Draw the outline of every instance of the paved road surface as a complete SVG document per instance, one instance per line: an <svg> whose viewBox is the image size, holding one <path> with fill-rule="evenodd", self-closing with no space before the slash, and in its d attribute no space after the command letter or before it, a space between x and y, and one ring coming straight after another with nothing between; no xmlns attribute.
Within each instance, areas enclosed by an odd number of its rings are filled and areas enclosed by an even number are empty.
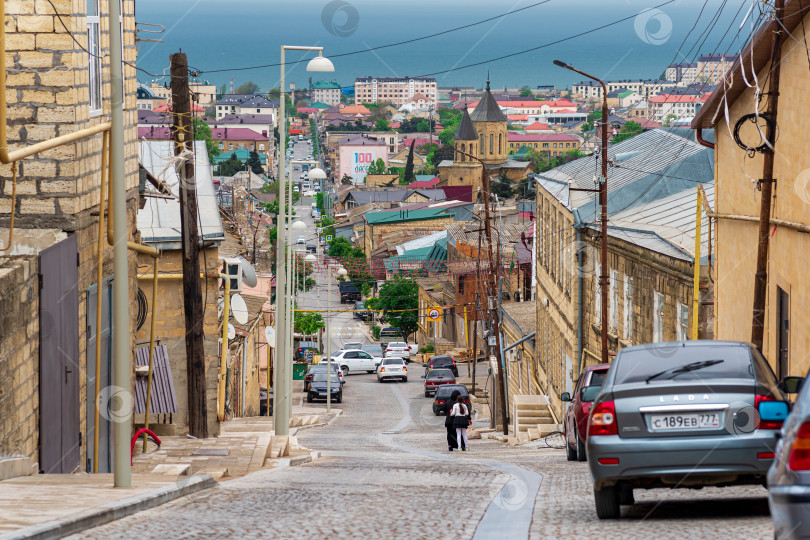
<svg viewBox="0 0 810 540"><path fill-rule="evenodd" d="M562 450L526 446L509 448L490 440L473 440L471 453L448 452L444 444L443 419L432 415L429 399L423 397L418 365L411 365L412 375L408 383L377 383L374 375L350 375L346 384L342 415L332 425L302 431L298 440L307 447L324 451L324 457L315 463L293 468L264 471L223 483L219 489L188 497L82 534L91 538L169 538L186 537L291 538L359 537L376 538L626 538L772 538L764 488L738 488L637 492L637 505L623 508L623 520L602 522L595 517L587 464L567 461Z"/></svg>

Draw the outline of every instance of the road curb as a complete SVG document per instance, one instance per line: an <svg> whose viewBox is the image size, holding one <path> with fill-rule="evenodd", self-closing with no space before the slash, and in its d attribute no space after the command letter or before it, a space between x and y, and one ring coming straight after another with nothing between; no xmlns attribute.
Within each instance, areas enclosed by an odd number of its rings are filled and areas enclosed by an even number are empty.
<svg viewBox="0 0 810 540"><path fill-rule="evenodd" d="M209 475L198 475L169 485L160 487L132 497L110 503L99 508L95 508L72 516L26 527L0 535L0 540L21 539L51 539L60 538L111 522L147 509L152 508L186 495L214 487L219 484Z"/></svg>

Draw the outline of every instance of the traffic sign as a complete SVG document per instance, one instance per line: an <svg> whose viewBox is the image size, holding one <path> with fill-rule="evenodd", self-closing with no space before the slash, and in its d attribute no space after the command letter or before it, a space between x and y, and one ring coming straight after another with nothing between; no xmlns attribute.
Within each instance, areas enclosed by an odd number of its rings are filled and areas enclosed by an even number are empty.
<svg viewBox="0 0 810 540"><path fill-rule="evenodd" d="M436 308L431 308L428 313L428 320L432 322L437 322L440 318L440 310Z"/></svg>
<svg viewBox="0 0 810 540"><path fill-rule="evenodd" d="M326 235L326 242L329 243L333 240L333 235Z"/></svg>

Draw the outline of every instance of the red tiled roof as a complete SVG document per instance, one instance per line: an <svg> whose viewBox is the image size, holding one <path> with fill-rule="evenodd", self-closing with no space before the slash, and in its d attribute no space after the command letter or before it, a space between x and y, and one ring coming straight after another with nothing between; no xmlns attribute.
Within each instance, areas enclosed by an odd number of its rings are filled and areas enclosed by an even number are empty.
<svg viewBox="0 0 810 540"><path fill-rule="evenodd" d="M370 110L366 107L362 105L350 105L340 109L340 112L345 115L355 115L359 114L364 115L370 115Z"/></svg>
<svg viewBox="0 0 810 540"><path fill-rule="evenodd" d="M160 127L138 126L138 139L149 139L168 140L172 138L170 126Z"/></svg>
<svg viewBox="0 0 810 540"><path fill-rule="evenodd" d="M659 95L648 98L648 102L659 103L693 103L702 101L699 96L691 95L679 95L663 94L659 94Z"/></svg>
<svg viewBox="0 0 810 540"><path fill-rule="evenodd" d="M415 181L411 183L406 187L409 189L424 189L431 188L437 185L440 181L439 177L434 177L433 179L425 181Z"/></svg>
<svg viewBox="0 0 810 540"><path fill-rule="evenodd" d="M405 138L403 142L404 147L410 148L411 142L415 140L415 148L416 148L425 144L429 144L432 140L429 138ZM439 139L434 139L433 143L439 144Z"/></svg>
<svg viewBox="0 0 810 540"><path fill-rule="evenodd" d="M508 142L579 142L578 138L570 135L553 133L529 134L518 133L509 131L507 138Z"/></svg>
<svg viewBox="0 0 810 540"><path fill-rule="evenodd" d="M315 114L320 110L320 109L312 107L298 107L297 110L298 113Z"/></svg>
<svg viewBox="0 0 810 540"><path fill-rule="evenodd" d="M565 107L567 108L571 107L576 108L576 104L568 100L548 101L519 100L521 101L497 101L498 105L504 108L508 107L513 108L540 107L544 105L553 108ZM477 106L478 102L468 104L468 107L473 107Z"/></svg>
<svg viewBox="0 0 810 540"><path fill-rule="evenodd" d="M214 126L212 129L212 138L218 140L243 140L266 141L268 140L268 136L257 133L253 130L248 128L223 128Z"/></svg>
<svg viewBox="0 0 810 540"><path fill-rule="evenodd" d="M512 121L527 121L528 119L528 115L520 115L510 114L512 115L507 115L507 118Z"/></svg>
<svg viewBox="0 0 810 540"><path fill-rule="evenodd" d="M411 98L409 101L417 101L421 99L425 101L429 101L427 97L420 93L415 93Z"/></svg>
<svg viewBox="0 0 810 540"><path fill-rule="evenodd" d="M549 125L539 122L535 122L523 128L525 131L536 130L549 130L551 129Z"/></svg>
<svg viewBox="0 0 810 540"><path fill-rule="evenodd" d="M564 109L556 111L556 113L574 113L578 112L574 109Z"/></svg>
<svg viewBox="0 0 810 540"><path fill-rule="evenodd" d="M627 121L632 121L638 123L644 129L654 129L661 128L662 124L653 120L645 118L634 118Z"/></svg>

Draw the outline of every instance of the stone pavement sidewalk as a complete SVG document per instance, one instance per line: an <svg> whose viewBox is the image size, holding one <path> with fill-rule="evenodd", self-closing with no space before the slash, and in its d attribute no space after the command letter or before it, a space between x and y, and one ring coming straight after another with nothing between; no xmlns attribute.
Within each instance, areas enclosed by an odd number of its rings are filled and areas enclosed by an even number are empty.
<svg viewBox="0 0 810 540"><path fill-rule="evenodd" d="M229 420L222 425L220 438L196 439L183 436L163 437L160 449L141 453L142 443L137 441L133 463L131 488L113 488L113 474L94 474L38 475L16 478L0 482L0 539L29 537L42 538L57 538L108 522L189 494L216 486L218 481L243 476L261 469L302 464L316 458L318 453L296 446L295 434L298 428L291 428L291 456L281 459L268 459L273 431L273 417L252 417ZM327 416L323 408L294 406L293 411L294 425L300 425L303 419L324 424L340 411Z"/></svg>

